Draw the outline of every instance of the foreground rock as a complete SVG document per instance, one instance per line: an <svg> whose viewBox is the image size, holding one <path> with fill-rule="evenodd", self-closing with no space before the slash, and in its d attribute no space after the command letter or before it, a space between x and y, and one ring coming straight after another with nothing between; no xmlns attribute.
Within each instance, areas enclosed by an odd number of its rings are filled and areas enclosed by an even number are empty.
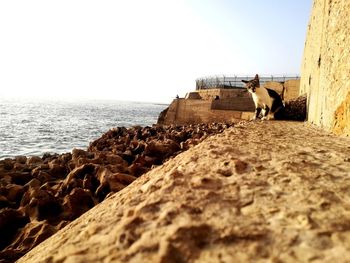
<svg viewBox="0 0 350 263"><path fill-rule="evenodd" d="M18 262L241 262L350 262L350 208L349 203L350 139L338 138L303 123L267 121L234 128L211 138L139 178L126 188L111 196L25 255Z"/></svg>
<svg viewBox="0 0 350 263"><path fill-rule="evenodd" d="M36 156L28 158L24 156L0 161L0 262L13 262L31 249L69 223L105 199L105 197L121 190L141 175L183 151L188 149L197 144L212 134L220 133L230 126L229 124L209 124L203 125L152 127L115 128L109 131L96 141L92 142L88 150L75 149L70 153L58 155L45 154L42 158Z"/></svg>
<svg viewBox="0 0 350 263"><path fill-rule="evenodd" d="M306 95L305 95L292 99L285 102L285 117L287 120L304 121L306 118L307 111L306 107L307 99Z"/></svg>

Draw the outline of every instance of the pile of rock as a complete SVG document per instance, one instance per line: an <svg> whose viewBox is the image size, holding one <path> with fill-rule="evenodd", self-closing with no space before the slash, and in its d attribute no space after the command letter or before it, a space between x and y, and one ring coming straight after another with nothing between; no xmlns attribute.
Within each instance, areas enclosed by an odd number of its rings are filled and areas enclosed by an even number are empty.
<svg viewBox="0 0 350 263"><path fill-rule="evenodd" d="M307 110L306 107L307 99L306 95L303 95L296 98L289 100L285 102L285 110L286 118L287 120L304 121L306 118L306 114Z"/></svg>
<svg viewBox="0 0 350 263"><path fill-rule="evenodd" d="M174 126L134 127L128 129L123 127L112 129L106 133L99 139L91 143L87 150L74 149L72 153L60 154L46 154L42 157L19 157L0 161L0 262L13 262L28 251L113 193L119 191L156 165L160 165L170 158L200 142L210 135L220 133L232 124L201 124L200 125Z"/></svg>

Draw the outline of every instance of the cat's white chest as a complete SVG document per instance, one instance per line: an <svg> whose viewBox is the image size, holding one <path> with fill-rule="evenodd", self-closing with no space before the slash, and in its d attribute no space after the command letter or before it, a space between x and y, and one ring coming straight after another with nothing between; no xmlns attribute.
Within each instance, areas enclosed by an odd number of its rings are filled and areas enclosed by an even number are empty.
<svg viewBox="0 0 350 263"><path fill-rule="evenodd" d="M270 109L272 105L272 101L269 95L267 90L264 88L260 87L259 89L258 87L254 93L252 93L252 98L255 104L255 106L259 106L264 108L264 106L268 106Z"/></svg>

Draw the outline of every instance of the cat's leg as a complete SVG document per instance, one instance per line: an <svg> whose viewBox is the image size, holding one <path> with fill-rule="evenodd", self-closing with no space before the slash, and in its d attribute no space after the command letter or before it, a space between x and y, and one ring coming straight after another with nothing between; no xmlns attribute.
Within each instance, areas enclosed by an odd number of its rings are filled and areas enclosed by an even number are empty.
<svg viewBox="0 0 350 263"><path fill-rule="evenodd" d="M255 116L253 120L254 120L258 119L262 109L260 106L257 106L255 112Z"/></svg>
<svg viewBox="0 0 350 263"><path fill-rule="evenodd" d="M268 118L268 116L270 109L268 106L265 106L264 109L264 113L262 118L260 119L264 120L267 120Z"/></svg>

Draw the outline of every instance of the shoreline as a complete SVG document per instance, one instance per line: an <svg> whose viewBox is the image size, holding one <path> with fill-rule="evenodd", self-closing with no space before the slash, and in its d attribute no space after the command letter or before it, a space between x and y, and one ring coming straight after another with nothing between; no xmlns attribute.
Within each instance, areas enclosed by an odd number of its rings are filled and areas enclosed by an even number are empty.
<svg viewBox="0 0 350 263"><path fill-rule="evenodd" d="M146 174L86 213L21 258L19 262L129 262L168 262L173 259L181 262L308 262L312 259L322 262L342 262L349 257L349 211L347 203L349 197L350 139L337 137L308 123L285 121L257 121L231 128L220 134L211 137Z"/></svg>
<svg viewBox="0 0 350 263"><path fill-rule="evenodd" d="M12 103L0 103L0 115L2 122L0 129L1 138L0 145L0 160L7 158L12 158L18 156L41 156L46 153L60 153L70 152L74 148L87 148L90 142L99 138L112 127L122 126L131 127L135 125L150 126L157 122L157 118L160 112L165 106L158 105L151 103L137 102L139 103L113 101L109 103L99 101L95 103L91 103L91 101L79 102L65 102L60 103L33 101L27 101Z"/></svg>
<svg viewBox="0 0 350 263"><path fill-rule="evenodd" d="M86 150L74 149L70 152L61 154L45 154L41 157L37 156L26 157L22 156L0 160L0 218L0 232L4 233L4 237L0 244L0 257L11 262L22 256L34 247L66 225L114 193L119 191L145 173L198 144L209 136L220 133L235 124L216 123L212 124L156 126L148 127L135 126L130 128L120 127L112 129L105 133L98 139L91 142ZM29 239L34 241L28 243Z"/></svg>

